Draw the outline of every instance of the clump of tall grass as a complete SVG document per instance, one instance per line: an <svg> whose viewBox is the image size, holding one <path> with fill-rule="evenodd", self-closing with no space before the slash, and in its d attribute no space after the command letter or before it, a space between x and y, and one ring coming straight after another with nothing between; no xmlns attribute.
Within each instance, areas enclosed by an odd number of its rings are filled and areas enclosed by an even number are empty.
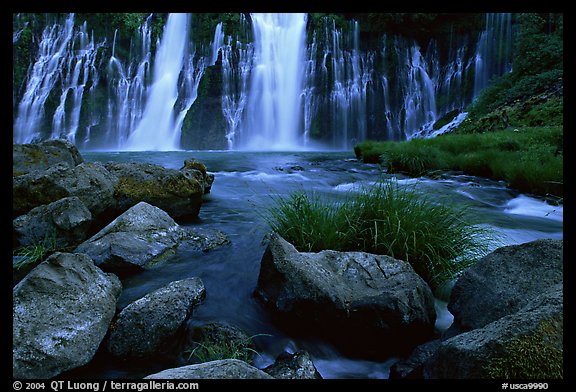
<svg viewBox="0 0 576 392"><path fill-rule="evenodd" d="M492 232L476 223L466 207L434 200L417 191L415 186L402 186L393 180L380 180L375 185L361 188L358 192L349 192L341 202L323 200L317 195L297 191L284 198L276 196L264 216L269 226L300 251L315 252L328 249L340 251L359 251L387 255L409 262L417 273L435 290L456 277L492 248L496 240Z"/></svg>
<svg viewBox="0 0 576 392"><path fill-rule="evenodd" d="M28 245L19 247L13 251L13 270L19 270L32 267L38 264L42 261L57 249L56 242L56 238L54 234L48 234L41 240L35 241Z"/></svg>
<svg viewBox="0 0 576 392"><path fill-rule="evenodd" d="M199 342L194 342L195 347L192 349L187 351L188 356L187 359L189 363L200 363L224 359L237 359L251 364L254 356L259 354L253 347L254 345L252 340L259 335L255 335L243 340L235 339Z"/></svg>

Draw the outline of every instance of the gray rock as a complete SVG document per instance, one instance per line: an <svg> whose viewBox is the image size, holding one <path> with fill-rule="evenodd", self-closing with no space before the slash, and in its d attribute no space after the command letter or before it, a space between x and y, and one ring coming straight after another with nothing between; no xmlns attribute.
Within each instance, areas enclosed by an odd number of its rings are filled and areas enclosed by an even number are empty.
<svg viewBox="0 0 576 392"><path fill-rule="evenodd" d="M177 368L169 369L144 377L144 379L272 379L272 377L263 371L252 366L243 361L232 359L226 359L185 366Z"/></svg>
<svg viewBox="0 0 576 392"><path fill-rule="evenodd" d="M424 365L432 355L434 355L441 343L441 339L437 339L427 342L415 348L408 358L399 361L391 366L389 378L392 379L421 379L424 377L423 372Z"/></svg>
<svg viewBox="0 0 576 392"><path fill-rule="evenodd" d="M26 246L45 241L48 237L54 240L54 244L57 248L61 248L73 245L77 245L88 237L88 230L92 221L92 214L77 196L72 196L61 199L47 205L42 205L31 210L28 214L22 215L13 220L13 228L15 240L19 246Z"/></svg>
<svg viewBox="0 0 576 392"><path fill-rule="evenodd" d="M316 368L308 353L304 351L300 351L292 354L284 352L277 357L275 363L262 370L277 379L322 379L322 377Z"/></svg>
<svg viewBox="0 0 576 392"><path fill-rule="evenodd" d="M129 357L145 357L153 355L168 347L167 342L176 334L183 324L191 315L194 307L200 303L205 297L205 288L200 278L189 278L183 280L175 281L131 303L122 310L115 321L115 326L111 331L108 343L108 350L116 356Z"/></svg>
<svg viewBox="0 0 576 392"><path fill-rule="evenodd" d="M13 216L22 215L41 205L51 203L65 197L77 196L91 212L94 217L107 210L114 207L114 185L117 181L116 177L107 171L101 163L82 163L72 168L64 163L58 163L42 171L35 171L13 178Z"/></svg>
<svg viewBox="0 0 576 392"><path fill-rule="evenodd" d="M106 168L118 178L115 188L115 197L117 207L120 211L124 211L142 201L149 203L165 211L173 218L196 217L199 212L206 186L194 176L187 176L179 170L166 168L158 165L143 163L107 163Z"/></svg>
<svg viewBox="0 0 576 392"><path fill-rule="evenodd" d="M73 167L82 163L83 159L75 145L68 141L59 139L57 140L49 140L34 144L14 144L12 160L13 164L13 176L19 176L38 170L43 171L58 163L63 163L69 167Z"/></svg>
<svg viewBox="0 0 576 392"><path fill-rule="evenodd" d="M522 308L549 287L563 281L563 240L537 240L530 243L501 247L480 260L466 271L457 281L452 290L447 309L454 315L454 322L451 329L468 330L481 327L504 316L511 314Z"/></svg>
<svg viewBox="0 0 576 392"><path fill-rule="evenodd" d="M181 242L186 240L202 242L203 237L196 235L180 226L164 211L145 202L140 202L122 214L96 234L76 248L75 252L88 254L98 266L107 271L121 273L150 268L154 267L163 260L172 255Z"/></svg>
<svg viewBox="0 0 576 392"><path fill-rule="evenodd" d="M460 379L487 378L489 366L494 360L507 357L509 355L506 350L509 344L516 339L532 335L546 322L552 322L555 326L553 333L545 338L551 346L556 347L560 353L563 347L563 284L556 284L532 300L521 309L512 314L500 318L480 328L454 336L442 342L434 354L425 362L423 374L425 378Z"/></svg>
<svg viewBox="0 0 576 392"><path fill-rule="evenodd" d="M407 262L388 257L360 252L323 251L318 253L301 253L277 234L273 234L263 257L255 295L273 312L280 324L297 333L324 337L330 340L340 349L351 354L381 358L399 351L409 350L430 338L433 334L436 315L433 296L429 287Z"/></svg>
<svg viewBox="0 0 576 392"><path fill-rule="evenodd" d="M116 310L116 302L122 288L121 283L115 275L103 273L86 255L63 253L55 253L31 271L13 290L13 378L40 379L50 378L70 369L84 365L92 359L107 331Z"/></svg>

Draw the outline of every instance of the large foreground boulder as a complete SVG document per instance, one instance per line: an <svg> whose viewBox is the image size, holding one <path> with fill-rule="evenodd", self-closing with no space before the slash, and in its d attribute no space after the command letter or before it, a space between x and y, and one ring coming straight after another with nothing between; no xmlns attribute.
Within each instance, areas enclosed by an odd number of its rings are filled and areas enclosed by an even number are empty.
<svg viewBox="0 0 576 392"><path fill-rule="evenodd" d="M185 366L177 368L167 369L157 373L146 376L145 379L272 379L272 377L263 371L252 366L243 361L235 359L224 359L198 364Z"/></svg>
<svg viewBox="0 0 576 392"><path fill-rule="evenodd" d="M460 379L489 378L524 379L539 379L562 378L563 360L563 284L557 284L535 298L515 313L500 318L480 328L454 336L442 342L434 354L425 363L423 373L425 378Z"/></svg>
<svg viewBox="0 0 576 392"><path fill-rule="evenodd" d="M107 271L123 274L153 267L173 254L177 248L184 240L201 247L215 247L218 241L222 244L228 241L225 236L209 237L199 234L180 226L164 211L145 202L140 202L129 209L100 231L76 248L75 252L88 254L98 266Z"/></svg>
<svg viewBox="0 0 576 392"><path fill-rule="evenodd" d="M563 240L552 240L544 239L522 244L506 246L497 249L477 262L460 277L452 289L448 309L454 316L454 322L449 333L453 334L455 329L465 331L482 327L495 320L518 311L538 296L548 288L563 282Z"/></svg>
<svg viewBox="0 0 576 392"><path fill-rule="evenodd" d="M436 315L434 305L434 298L429 287L407 262L384 256L358 252L323 251L318 253L301 253L277 234L273 234L263 257L255 294L270 310L280 325L297 334L327 338L337 347L351 355L360 355L364 357L384 358L410 349L432 337Z"/></svg>
<svg viewBox="0 0 576 392"><path fill-rule="evenodd" d="M169 342L181 328L185 320L189 318L195 306L199 304L205 297L205 288L200 278L189 278L183 280L175 281L131 303L122 310L115 321L115 326L111 332L108 343L108 350L114 355L124 357L145 357L169 350Z"/></svg>
<svg viewBox="0 0 576 392"><path fill-rule="evenodd" d="M186 172L146 163L107 163L106 168L118 178L114 191L117 207L120 211L124 211L142 201L149 203L165 211L173 218L185 218L196 217L199 212L206 186L202 178L202 174L196 176Z"/></svg>
<svg viewBox="0 0 576 392"><path fill-rule="evenodd" d="M41 379L50 378L70 369L84 365L92 359L105 335L116 310L116 302L122 288L120 282L116 276L102 272L87 255L64 253L55 253L31 271L13 290L13 377Z"/></svg>
<svg viewBox="0 0 576 392"><path fill-rule="evenodd" d="M454 323L439 339L420 346L414 350L411 356L395 364L391 372L391 377L428 378L469 378L542 379L562 377L563 352L563 240L537 240L532 242L498 248L465 271L457 281L451 293L448 309L454 313Z"/></svg>

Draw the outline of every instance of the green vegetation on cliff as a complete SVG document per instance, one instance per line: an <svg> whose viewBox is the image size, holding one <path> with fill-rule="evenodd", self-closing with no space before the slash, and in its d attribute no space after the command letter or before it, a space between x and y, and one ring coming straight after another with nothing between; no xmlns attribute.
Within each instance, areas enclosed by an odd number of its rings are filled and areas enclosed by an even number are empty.
<svg viewBox="0 0 576 392"><path fill-rule="evenodd" d="M355 146L355 154L366 162L380 163L391 172L400 172L415 176L425 175L437 170L455 170L474 175L507 181L511 187L520 191L545 196L563 197L563 14L541 14L527 13L516 16L517 32L513 62L513 71L494 81L491 87L486 88L467 109L468 117L451 133L428 139L415 139L405 142L382 142L366 141Z"/></svg>

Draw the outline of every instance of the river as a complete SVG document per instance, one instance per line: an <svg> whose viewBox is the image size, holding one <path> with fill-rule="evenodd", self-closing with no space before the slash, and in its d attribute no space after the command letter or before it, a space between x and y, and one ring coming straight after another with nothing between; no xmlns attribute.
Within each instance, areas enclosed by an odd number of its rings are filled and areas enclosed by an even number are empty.
<svg viewBox="0 0 576 392"><path fill-rule="evenodd" d="M273 325L267 313L253 297L268 231L263 215L272 201L271 196L285 195L297 190L306 190L334 200L388 175L378 165L361 163L352 152L249 152L227 151L123 152L82 151L85 161L148 162L176 169L181 168L185 159L194 158L206 164L208 171L216 176L210 193L206 195L198 219L182 225L218 229L225 233L231 241L229 245L204 253L181 247L171 260L157 269L143 272L123 280L124 290L119 299L119 309L148 293L172 281L195 276L201 278L206 288L206 299L194 311L189 323L194 324L215 321L224 321L243 329L250 335L259 335L254 341L262 348L255 360L256 366L262 368L272 363L275 357L282 351L308 350L322 378L388 378L390 366L395 362L395 358L380 362L345 357L321 339L304 341L292 338ZM397 176L398 183L412 186L438 200L448 197L451 202L464 203L480 217L482 225L492 228L499 233L503 245L517 244L543 238L563 239L563 207L549 204L541 198L518 193L500 182L454 173L446 173L434 179ZM70 373L70 377L109 378L139 378L162 369L164 365L153 361L137 362L112 360L101 349L93 361L86 366ZM437 300L438 319L436 325L439 331L446 329L453 320L444 301Z"/></svg>

